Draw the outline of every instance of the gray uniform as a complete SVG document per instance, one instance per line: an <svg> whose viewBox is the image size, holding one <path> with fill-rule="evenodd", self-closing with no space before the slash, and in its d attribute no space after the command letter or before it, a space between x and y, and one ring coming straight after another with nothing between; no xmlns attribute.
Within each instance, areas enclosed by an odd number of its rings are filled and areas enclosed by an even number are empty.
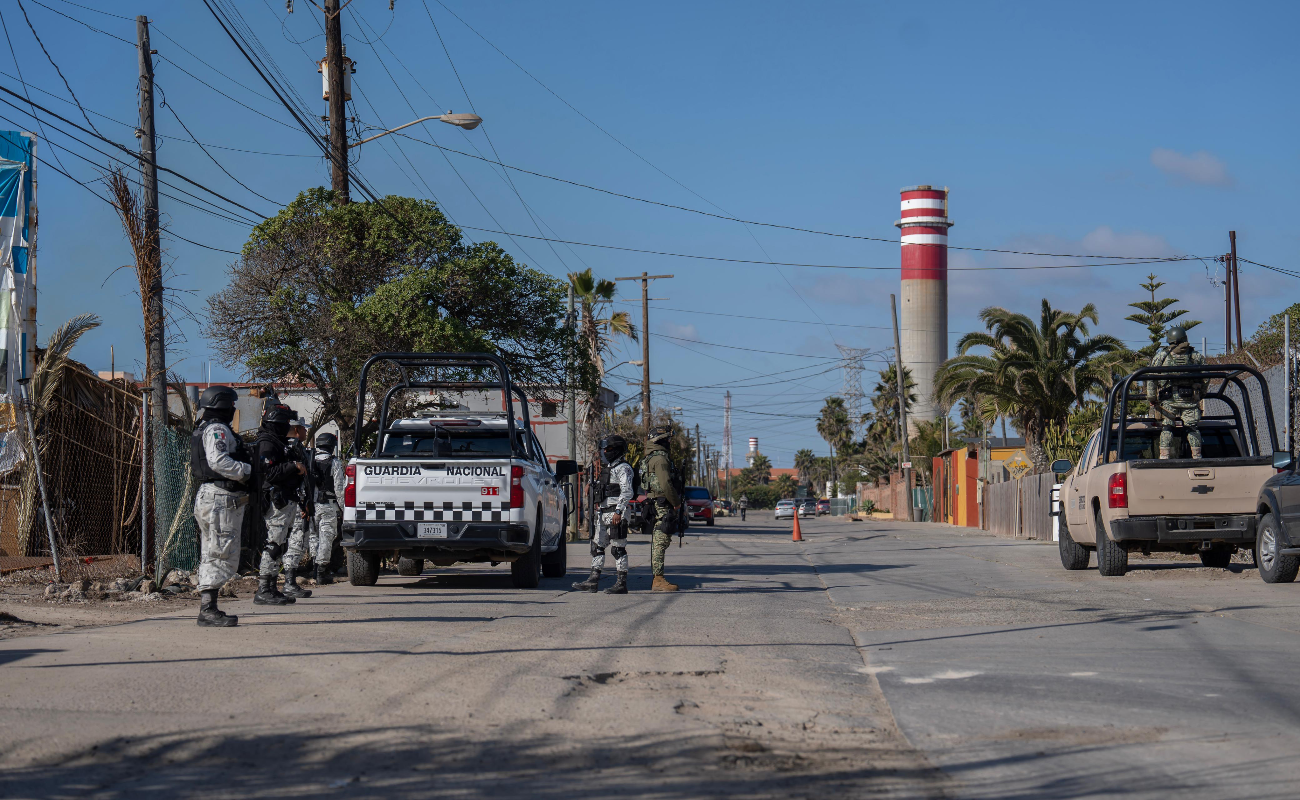
<svg viewBox="0 0 1300 800"><path fill-rule="evenodd" d="M278 545L277 549L284 553L284 563L296 566L301 559L302 553L302 538L298 538L298 549L296 555L286 548L295 519L301 521L299 504L291 500L279 509L271 503L263 517L268 542ZM280 571L281 559L274 558L264 550L260 563L259 576L276 578Z"/></svg>
<svg viewBox="0 0 1300 800"><path fill-rule="evenodd" d="M336 499L324 499L318 495L315 501L315 524L308 539L308 552L319 567L328 567L333 551L333 545L338 533L338 518L339 507ZM346 486L346 466L342 460L323 450L318 450L314 458L317 468L316 472L329 474L333 487L333 493L335 498L342 494Z"/></svg>
<svg viewBox="0 0 1300 800"><path fill-rule="evenodd" d="M248 501L248 493L211 483L202 483L197 493L194 506L194 514L199 527L201 547L198 575L200 591L217 590L237 574L240 550L243 507ZM231 455L237 448L236 436L227 425L216 421L206 422L202 435L203 452L210 469L228 480L240 483L247 481L251 471L251 465L235 460Z"/></svg>
<svg viewBox="0 0 1300 800"><path fill-rule="evenodd" d="M626 519L629 505L633 498L633 468L625 461L621 459L609 468L610 484L618 486L618 494L609 496L601 501L591 546L593 570L601 570L604 564L606 547L612 545L617 571L623 573L628 572L627 540L622 531L622 525L613 525L612 518L617 513Z"/></svg>

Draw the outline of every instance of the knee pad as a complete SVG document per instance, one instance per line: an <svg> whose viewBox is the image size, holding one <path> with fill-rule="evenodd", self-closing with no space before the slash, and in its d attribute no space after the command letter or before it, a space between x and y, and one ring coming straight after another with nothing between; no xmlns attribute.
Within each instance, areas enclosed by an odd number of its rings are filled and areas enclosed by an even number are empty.
<svg viewBox="0 0 1300 800"><path fill-rule="evenodd" d="M594 540L591 541L590 550L592 557L603 555L605 552L605 548L597 545Z"/></svg>
<svg viewBox="0 0 1300 800"><path fill-rule="evenodd" d="M273 560L278 560L283 554L287 548L285 544L268 541L264 549L264 553Z"/></svg>
<svg viewBox="0 0 1300 800"><path fill-rule="evenodd" d="M627 556L627 549L622 546L615 545L611 547L611 552L615 559L621 559Z"/></svg>

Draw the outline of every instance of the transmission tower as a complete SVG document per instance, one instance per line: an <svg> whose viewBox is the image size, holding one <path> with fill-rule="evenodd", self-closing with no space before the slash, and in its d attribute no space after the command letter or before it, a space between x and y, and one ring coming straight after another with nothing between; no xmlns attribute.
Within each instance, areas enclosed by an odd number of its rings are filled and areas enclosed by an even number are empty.
<svg viewBox="0 0 1300 800"><path fill-rule="evenodd" d="M862 422L864 394L862 388L863 361L871 349L861 348L852 348L841 345L836 345L843 358L843 386L842 393L846 406L854 439L860 439L864 434L864 427Z"/></svg>

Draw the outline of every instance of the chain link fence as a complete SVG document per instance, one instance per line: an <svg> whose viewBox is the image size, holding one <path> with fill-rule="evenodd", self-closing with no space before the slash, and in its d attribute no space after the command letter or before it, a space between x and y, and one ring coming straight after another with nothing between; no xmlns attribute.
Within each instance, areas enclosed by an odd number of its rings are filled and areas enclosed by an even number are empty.
<svg viewBox="0 0 1300 800"><path fill-rule="evenodd" d="M190 440L191 426L182 419L178 425L160 427L150 419L150 438L154 456L153 483L156 525L154 539L156 543L154 561L155 573L160 579L174 568L190 572L197 570L199 555L199 540L196 520L193 515L193 505L197 487L193 482L190 466Z"/></svg>

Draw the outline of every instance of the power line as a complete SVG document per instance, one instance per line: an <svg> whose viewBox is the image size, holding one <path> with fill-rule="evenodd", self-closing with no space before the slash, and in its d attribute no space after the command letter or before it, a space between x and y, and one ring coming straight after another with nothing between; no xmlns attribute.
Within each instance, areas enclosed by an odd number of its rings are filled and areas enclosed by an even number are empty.
<svg viewBox="0 0 1300 800"><path fill-rule="evenodd" d="M561 239L551 239L519 233L512 233L501 230L463 226L471 230L517 237L550 241L586 247L661 256L732 263L812 268L875 271L896 271L898 267L823 264L767 261L688 254L583 242ZM1051 269L1074 269L1098 267L1180 262L1197 259L1191 256L1177 256L1142 260L1093 264L1018 266L949 267L948 271L995 271L1006 270L1013 271Z"/></svg>
<svg viewBox="0 0 1300 800"><path fill-rule="evenodd" d="M89 126L94 130L94 126L58 65L49 54L32 23L21 0L17 0L17 4L24 17L25 21L45 56L63 82L69 94Z"/></svg>

